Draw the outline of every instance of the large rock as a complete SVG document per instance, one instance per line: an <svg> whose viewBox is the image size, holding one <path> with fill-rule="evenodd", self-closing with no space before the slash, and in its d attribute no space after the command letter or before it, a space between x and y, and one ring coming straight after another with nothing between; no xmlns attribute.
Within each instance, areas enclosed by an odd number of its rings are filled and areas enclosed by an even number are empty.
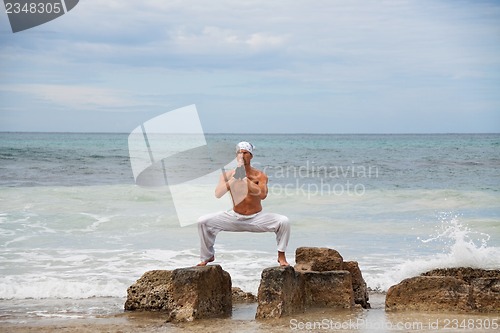
<svg viewBox="0 0 500 333"><path fill-rule="evenodd" d="M286 267L278 267L266 268L262 273L261 280L258 291L258 305L256 314L256 318L260 319L269 318L277 318L299 312L303 312L305 307L303 279L295 271L292 266Z"/></svg>
<svg viewBox="0 0 500 333"><path fill-rule="evenodd" d="M328 248L306 247L301 247L296 249L296 253L295 262L296 262L295 269L297 271L314 271L319 272L341 270L343 269L343 259L339 252L333 249Z"/></svg>
<svg viewBox="0 0 500 333"><path fill-rule="evenodd" d="M296 272L292 266L287 267L276 267L268 268L263 271L258 293L258 303L256 319L277 318L303 312L310 308L337 308L350 309L354 307L354 296L352 284L351 275L348 271L306 272Z"/></svg>
<svg viewBox="0 0 500 333"><path fill-rule="evenodd" d="M368 290L365 280L363 279L361 271L357 262L355 261L344 261L340 253L334 249L313 247L301 247L296 249L296 262L295 269L299 272L316 272L339 271L347 271L351 274L352 286L355 304L359 304L364 308L370 308Z"/></svg>
<svg viewBox="0 0 500 333"><path fill-rule="evenodd" d="M387 293L385 306L387 310L404 310L437 311L494 312L500 312L500 270L487 270L467 268L451 268L434 270L412 278L406 279L397 285L391 287Z"/></svg>
<svg viewBox="0 0 500 333"><path fill-rule="evenodd" d="M348 271L342 271L315 272L305 272L299 273L304 283L304 295L306 308L324 307L335 308L342 308L349 309L354 307L354 296L351 275Z"/></svg>
<svg viewBox="0 0 500 333"><path fill-rule="evenodd" d="M387 310L415 310L446 311L463 310L467 308L468 297L469 293L469 286L462 280L451 277L418 276L413 278L406 279L397 285L390 288L387 292L385 306Z"/></svg>
<svg viewBox="0 0 500 333"><path fill-rule="evenodd" d="M182 268L171 271L159 270L146 272L136 283L128 288L127 292L128 296L125 305L125 310L165 311L167 315L167 321L191 321L195 319L222 317L230 316L232 311L231 276L218 265L211 265L204 267L196 267Z"/></svg>
<svg viewBox="0 0 500 333"><path fill-rule="evenodd" d="M159 311L171 311L174 306L172 287L172 271L162 270L147 271L136 283L129 287L127 291L127 299L125 305L125 310L135 311L136 310Z"/></svg>
<svg viewBox="0 0 500 333"><path fill-rule="evenodd" d="M295 269L291 267L280 267L268 268L263 271L258 293L258 305L256 318L277 318L295 313L302 312L310 308L338 308L351 309L357 304L364 308L369 308L367 288L357 262L344 262L342 257L336 250L325 248L301 247L296 250L296 264Z"/></svg>

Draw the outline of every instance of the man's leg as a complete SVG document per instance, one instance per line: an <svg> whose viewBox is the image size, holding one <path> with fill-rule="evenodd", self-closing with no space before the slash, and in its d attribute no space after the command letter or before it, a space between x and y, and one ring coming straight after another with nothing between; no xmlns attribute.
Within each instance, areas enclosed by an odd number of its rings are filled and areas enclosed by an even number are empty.
<svg viewBox="0 0 500 333"><path fill-rule="evenodd" d="M221 231L225 230L228 231L234 231L233 228L234 217L223 211L221 212L205 215L198 219L198 229L200 240L200 257L201 261L197 266L204 266L215 260L215 255L214 246L217 234Z"/></svg>
<svg viewBox="0 0 500 333"><path fill-rule="evenodd" d="M278 251L278 262L280 265L281 266L289 266L289 262L288 264L286 257L285 252Z"/></svg>
<svg viewBox="0 0 500 333"><path fill-rule="evenodd" d="M279 226L276 232L276 237L278 248L278 263L282 266L289 266L289 263L287 262L285 253L288 243L290 235L290 226L288 218L284 216L280 215L280 219Z"/></svg>
<svg viewBox="0 0 500 333"><path fill-rule="evenodd" d="M259 232L273 232L276 234L276 238L278 251L278 261L281 266L289 266L285 254L290 235L290 228L289 219L285 216L273 213L261 213L256 216L243 222L242 231Z"/></svg>
<svg viewBox="0 0 500 333"><path fill-rule="evenodd" d="M224 212L211 214L200 217L198 221L198 227L200 239L200 254L201 262L197 265L204 266L210 262L214 261L214 245L217 234L221 231L244 232L275 232L278 250L278 262L283 266L288 266L285 254L290 235L290 227L288 218L282 215L273 213L260 213L251 218L238 218L230 213Z"/></svg>
<svg viewBox="0 0 500 333"><path fill-rule="evenodd" d="M214 245L217 234L220 231L217 229L213 229L210 224L211 220L218 218L218 214L219 215L223 213L221 212L213 214L205 215L198 219L198 229L200 241L200 257L201 261L197 266L205 266L206 264L215 260L214 256L215 252L214 249Z"/></svg>

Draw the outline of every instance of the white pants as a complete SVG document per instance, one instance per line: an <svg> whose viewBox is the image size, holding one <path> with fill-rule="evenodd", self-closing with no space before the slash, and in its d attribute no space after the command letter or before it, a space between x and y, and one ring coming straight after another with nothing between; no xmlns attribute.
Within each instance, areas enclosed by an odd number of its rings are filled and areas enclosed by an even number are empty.
<svg viewBox="0 0 500 333"><path fill-rule="evenodd" d="M289 219L285 216L273 213L265 213L261 212L250 215L241 215L231 210L205 215L198 219L198 228L200 239L200 257L203 262L213 257L215 253L214 246L217 234L221 231L242 232L275 232L279 252L285 252L289 240L290 232Z"/></svg>

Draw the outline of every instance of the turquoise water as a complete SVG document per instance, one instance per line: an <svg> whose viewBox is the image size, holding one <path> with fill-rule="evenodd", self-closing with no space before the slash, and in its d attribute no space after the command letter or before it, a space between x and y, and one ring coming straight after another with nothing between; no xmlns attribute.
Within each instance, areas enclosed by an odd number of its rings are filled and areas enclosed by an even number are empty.
<svg viewBox="0 0 500 333"><path fill-rule="evenodd" d="M256 145L253 164L269 174L269 196L264 202L264 209L287 215L292 222L292 236L287 254L292 265L296 248L302 246L326 246L337 249L345 259L358 261L369 287L381 291L405 278L436 267L467 266L500 269L500 134L404 135L235 135L207 134L207 141L230 144L246 139ZM127 134L0 133L0 295L3 312L17 311L19 302L30 299L71 299L85 312L85 300L100 298L107 300L97 312L106 313L120 307L127 288L146 271L152 269L169 269L194 265L198 262L198 238L196 225L180 226L168 187L147 188L135 185L128 153ZM275 265L275 243L273 234L221 233L216 243L217 263L230 272L234 285L256 293L262 269ZM192 197L183 199L187 205L196 206L200 198ZM200 167L209 156L202 156L192 167Z"/></svg>
<svg viewBox="0 0 500 333"><path fill-rule="evenodd" d="M330 176L334 170L341 178L363 178L365 185L375 189L453 189L498 191L500 187L500 134L447 134L423 135L305 135L261 134L257 135L207 134L207 141L232 143L244 139L253 142L257 147L254 164L269 171L272 181L283 182L281 171L287 168L306 169L314 176L314 168L324 175L325 167ZM12 186L60 185L64 186L106 184L130 184L134 182L129 160L127 142L128 134L30 133L0 133L1 186ZM368 177L361 177L364 169Z"/></svg>

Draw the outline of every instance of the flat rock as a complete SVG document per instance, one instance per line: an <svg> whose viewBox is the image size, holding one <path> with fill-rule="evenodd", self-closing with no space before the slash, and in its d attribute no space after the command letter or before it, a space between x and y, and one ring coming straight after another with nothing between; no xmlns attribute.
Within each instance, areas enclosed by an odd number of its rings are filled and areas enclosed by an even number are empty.
<svg viewBox="0 0 500 333"><path fill-rule="evenodd" d="M308 247L300 247L296 249L295 262L296 262L295 269L297 271L314 271L319 272L328 271L343 270L343 259L339 252L333 249L328 248Z"/></svg>
<svg viewBox="0 0 500 333"><path fill-rule="evenodd" d="M500 312L500 270L488 270L461 267L461 268L438 269L423 274L419 276L406 279L388 290L385 304L386 310L400 310L478 312Z"/></svg>
<svg viewBox="0 0 500 333"><path fill-rule="evenodd" d="M231 315L232 307L231 276L218 265L211 265L203 267L192 267L176 269L172 271L160 270L146 272L138 281L127 289L128 296L125 305L125 310L132 311L162 311L166 313L168 321L178 322L206 318L223 318Z"/></svg>

